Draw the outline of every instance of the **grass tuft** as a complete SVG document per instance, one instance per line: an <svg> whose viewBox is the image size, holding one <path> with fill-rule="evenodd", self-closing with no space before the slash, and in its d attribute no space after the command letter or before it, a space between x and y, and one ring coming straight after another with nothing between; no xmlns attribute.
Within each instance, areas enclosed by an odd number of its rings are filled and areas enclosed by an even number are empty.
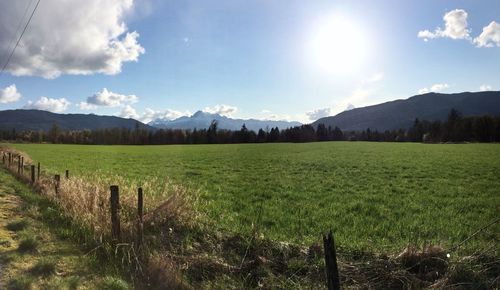
<svg viewBox="0 0 500 290"><path fill-rule="evenodd" d="M103 279L103 280L99 286L101 286L99 288L103 290L127 290L131 289L128 284L128 283L123 280L119 278L108 276Z"/></svg>
<svg viewBox="0 0 500 290"><path fill-rule="evenodd" d="M55 273L56 269L56 262L52 260L48 259L41 259L31 268L30 272L35 275L42 276L49 276Z"/></svg>
<svg viewBox="0 0 500 290"><path fill-rule="evenodd" d="M28 222L26 220L22 219L20 220L18 220L10 222L6 225L6 229L7 229L11 231L19 231L23 230L28 226Z"/></svg>
<svg viewBox="0 0 500 290"><path fill-rule="evenodd" d="M21 240L18 246L18 251L23 253L28 252L35 252L37 249L38 245L38 241L35 239L31 237L29 237Z"/></svg>
<svg viewBox="0 0 500 290"><path fill-rule="evenodd" d="M23 290L30 289L32 284L34 280L32 277L26 276L21 276L14 279L10 280L8 284L7 285L7 289L14 290Z"/></svg>

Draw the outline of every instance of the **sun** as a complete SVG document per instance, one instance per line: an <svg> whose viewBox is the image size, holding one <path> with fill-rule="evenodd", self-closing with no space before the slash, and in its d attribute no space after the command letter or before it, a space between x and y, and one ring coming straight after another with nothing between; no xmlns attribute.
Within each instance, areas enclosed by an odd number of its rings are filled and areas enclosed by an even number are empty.
<svg viewBox="0 0 500 290"><path fill-rule="evenodd" d="M311 61L314 65L331 73L340 74L356 72L364 62L366 50L365 38L361 30L355 23L340 15L332 15L320 21L319 21L312 34L309 51L311 57Z"/></svg>

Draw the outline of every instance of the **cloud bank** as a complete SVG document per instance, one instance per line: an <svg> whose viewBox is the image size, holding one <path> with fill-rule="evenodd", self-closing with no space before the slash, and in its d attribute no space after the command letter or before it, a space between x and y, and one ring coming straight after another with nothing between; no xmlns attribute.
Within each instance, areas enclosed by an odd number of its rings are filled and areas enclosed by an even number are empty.
<svg viewBox="0 0 500 290"><path fill-rule="evenodd" d="M156 111L150 108L146 108L144 113L140 118L139 120L145 123L148 123L154 120L160 119L161 120L173 120L183 116L188 116L192 114L188 111L182 112L174 110L168 109L164 111Z"/></svg>
<svg viewBox="0 0 500 290"><path fill-rule="evenodd" d="M426 87L419 90L418 93L420 94L424 94L432 92L440 92L450 87L449 86L447 83L439 83L433 85L429 88Z"/></svg>
<svg viewBox="0 0 500 290"><path fill-rule="evenodd" d="M10 73L17 76L41 76L45 78L56 78L62 74L79 75L85 75L100 73L112 75L121 72L123 63L136 61L146 51L138 42L139 34L135 31L129 32L125 22L127 14L133 9L133 0L88 0L84 1L72 0L61 1L53 0L47 0L41 2L29 26L6 69ZM13 46L12 40L19 37L21 31L16 31L17 26L11 23L19 23L29 1L0 1L0 55L7 55L11 50ZM33 2L28 14L32 11L35 3ZM27 14L23 22L27 22Z"/></svg>
<svg viewBox="0 0 500 290"><path fill-rule="evenodd" d="M474 39L474 43L479 47L500 47L500 24L494 21L492 21L489 25L483 28L482 32L479 36Z"/></svg>
<svg viewBox="0 0 500 290"><path fill-rule="evenodd" d="M32 109L48 111L56 113L60 113L65 111L69 106L70 102L64 98L54 99L53 98L41 97L40 99L35 102L29 101L28 102L23 108L24 109Z"/></svg>
<svg viewBox="0 0 500 290"><path fill-rule="evenodd" d="M86 102L81 102L78 107L83 110L89 110L94 109L99 106L108 107L115 107L124 106L128 104L134 103L138 101L138 97L135 95L127 95L115 93L110 91L103 87L103 90L92 95L87 98Z"/></svg>
<svg viewBox="0 0 500 290"><path fill-rule="evenodd" d="M464 39L470 39L470 30L466 27L468 27L467 19L468 15L466 11L462 9L456 9L444 14L443 18L445 25L445 29L438 27L433 31L425 30L418 32L418 37L423 38L427 41L428 39L441 38Z"/></svg>
<svg viewBox="0 0 500 290"><path fill-rule="evenodd" d="M224 116L230 116L237 112L238 108L233 106L222 104L218 104L212 107L206 107L202 110L205 112L213 114L218 114Z"/></svg>
<svg viewBox="0 0 500 290"><path fill-rule="evenodd" d="M323 108L321 109L317 109L310 111L306 112L306 114L309 119L309 120L314 121L324 117L331 116L332 114L332 109L330 108Z"/></svg>
<svg viewBox="0 0 500 290"><path fill-rule="evenodd" d="M444 29L437 27L434 31L424 30L418 32L417 36L424 39L424 41L428 41L430 39L440 38L463 39L467 40L479 47L500 47L500 24L492 20L488 26L483 27L482 32L480 35L473 39L470 35L471 30L469 29L467 20L468 14L464 9L455 9L445 14L443 18L445 25Z"/></svg>

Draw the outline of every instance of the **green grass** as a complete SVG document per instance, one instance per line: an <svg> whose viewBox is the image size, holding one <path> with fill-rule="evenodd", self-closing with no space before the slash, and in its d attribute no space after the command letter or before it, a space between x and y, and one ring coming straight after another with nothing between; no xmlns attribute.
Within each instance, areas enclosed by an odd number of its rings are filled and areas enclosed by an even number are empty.
<svg viewBox="0 0 500 290"><path fill-rule="evenodd" d="M28 237L21 240L20 240L18 248L18 251L22 253L29 252L33 252L37 250L37 248L39 245L38 241L34 238L30 237Z"/></svg>
<svg viewBox="0 0 500 290"><path fill-rule="evenodd" d="M105 284L109 277L130 277L124 275L119 261L99 256L98 251L90 251L96 249L97 244L84 238L88 236L88 232L72 223L61 211L58 207L44 196L33 192L29 186L20 182L4 169L0 167L0 192L5 193L0 199L0 257L2 285L7 289L103 289L100 284ZM125 279L121 284L128 285Z"/></svg>
<svg viewBox="0 0 500 290"><path fill-rule="evenodd" d="M30 270L31 273L38 276L48 276L54 274L56 271L56 262L50 259L40 259Z"/></svg>
<svg viewBox="0 0 500 290"><path fill-rule="evenodd" d="M103 175L121 175L138 185L152 177L168 177L176 182L201 190L201 209L217 225L225 230L248 233L262 205L262 214L260 228L265 236L275 239L304 243L317 242L322 232L332 228L339 247L357 250L398 251L409 243L419 244L427 241L448 246L462 241L477 229L498 217L500 202L500 144L434 144L347 142L325 142L321 143L291 144L191 145L169 146L92 146L37 144L16 144L10 145L27 153L36 161L40 161L43 169L62 174L68 168L71 175L87 176L99 170ZM472 250L491 244L491 235L478 235L464 246ZM498 225L492 232L500 232Z"/></svg>

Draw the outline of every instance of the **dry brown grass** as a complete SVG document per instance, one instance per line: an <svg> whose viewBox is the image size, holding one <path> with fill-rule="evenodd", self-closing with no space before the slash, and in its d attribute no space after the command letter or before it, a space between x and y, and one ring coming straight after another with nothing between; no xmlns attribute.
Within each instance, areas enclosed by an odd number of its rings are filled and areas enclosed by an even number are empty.
<svg viewBox="0 0 500 290"><path fill-rule="evenodd" d="M163 289L167 290L168 289L188 290L195 289L183 280L184 279L180 271L174 262L167 257L163 256L155 256L149 260L147 272L149 273L148 285L147 289Z"/></svg>

